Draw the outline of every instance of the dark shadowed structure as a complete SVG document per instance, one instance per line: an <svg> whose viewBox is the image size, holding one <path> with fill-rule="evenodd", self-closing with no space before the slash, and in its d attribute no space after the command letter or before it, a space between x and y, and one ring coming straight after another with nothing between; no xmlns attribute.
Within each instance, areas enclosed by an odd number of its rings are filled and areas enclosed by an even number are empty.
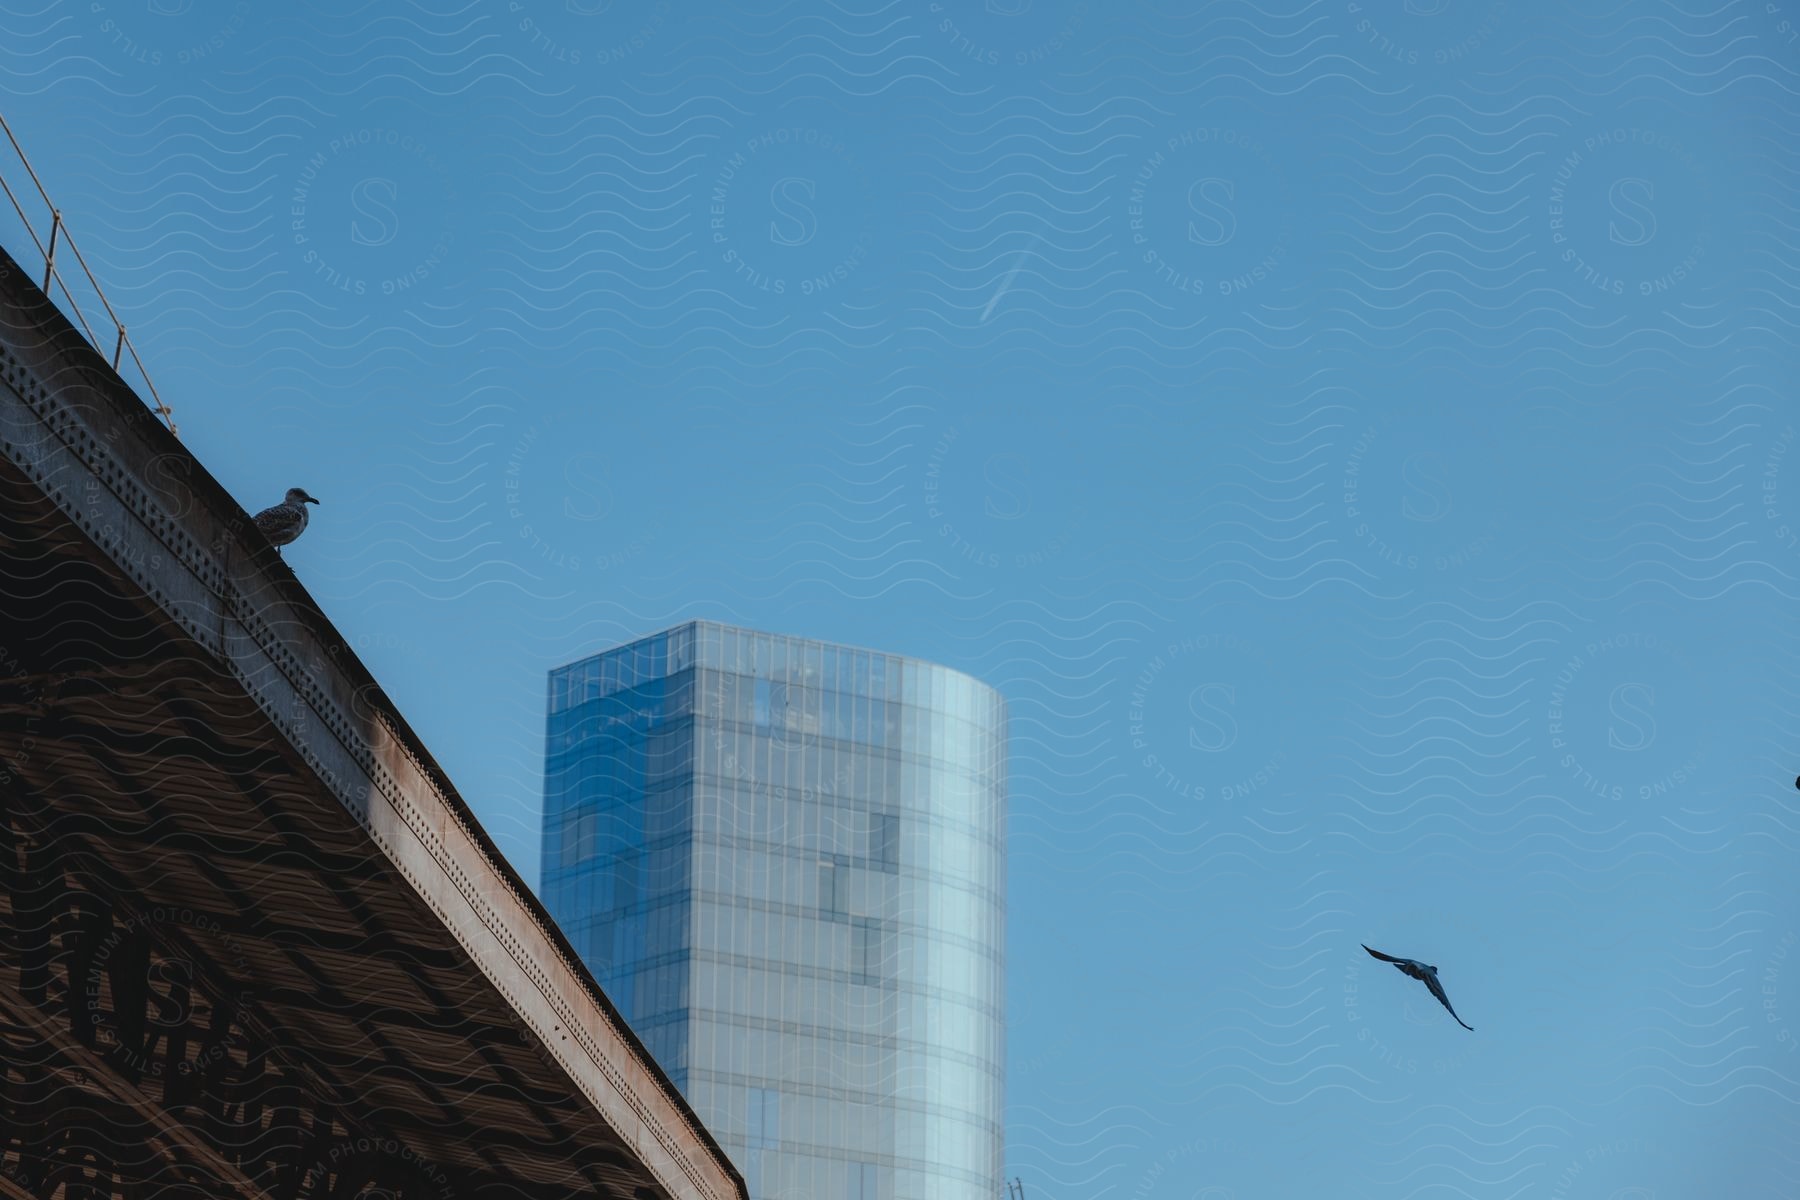
<svg viewBox="0 0 1800 1200"><path fill-rule="evenodd" d="M629 1029L401 716L246 515L11 260L0 253L0 937L0 1196L85 1198L159 1196L450 1200L483 1197L744 1200L742 1178Z"/></svg>

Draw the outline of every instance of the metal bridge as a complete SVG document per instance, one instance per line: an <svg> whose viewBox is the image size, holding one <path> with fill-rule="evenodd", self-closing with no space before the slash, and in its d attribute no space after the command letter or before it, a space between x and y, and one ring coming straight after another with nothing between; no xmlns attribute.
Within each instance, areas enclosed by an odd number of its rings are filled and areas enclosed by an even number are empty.
<svg viewBox="0 0 1800 1200"><path fill-rule="evenodd" d="M631 1032L374 679L234 501L13 259L0 251L0 1196L38 1200L237 1196L292 1200L485 1200L498 1197L747 1200L741 1177Z"/></svg>

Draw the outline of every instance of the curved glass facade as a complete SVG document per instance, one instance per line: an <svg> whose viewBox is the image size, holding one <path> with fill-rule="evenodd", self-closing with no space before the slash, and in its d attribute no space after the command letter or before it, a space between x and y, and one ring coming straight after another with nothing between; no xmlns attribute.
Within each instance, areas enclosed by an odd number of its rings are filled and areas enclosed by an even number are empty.
<svg viewBox="0 0 1800 1200"><path fill-rule="evenodd" d="M611 998L747 1177L752 1200L994 1200L1002 1188L1003 1148L1006 718L1003 698L968 676L924 662L695 621L551 672L543 870L544 900Z"/></svg>

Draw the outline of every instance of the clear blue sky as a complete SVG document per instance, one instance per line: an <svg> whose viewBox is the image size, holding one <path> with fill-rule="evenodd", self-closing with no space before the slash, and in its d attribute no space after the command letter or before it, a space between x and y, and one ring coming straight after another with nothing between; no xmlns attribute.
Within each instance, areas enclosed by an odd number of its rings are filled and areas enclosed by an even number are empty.
<svg viewBox="0 0 1800 1200"><path fill-rule="evenodd" d="M0 15L6 111L111 291L193 449L251 511L300 484L325 502L287 562L349 635L519 868L534 881L546 669L695 615L887 649L960 667L1013 699L1008 1163L1033 1200L1258 1200L1265 1197L1779 1197L1800 1192L1800 902L1791 879L1800 828L1800 453L1792 450L1800 299L1800 4L1292 2L1287 5L918 0L730 5L633 0L255 5L208 0L79 0ZM1359 943L1435 963L1469 1033Z"/></svg>

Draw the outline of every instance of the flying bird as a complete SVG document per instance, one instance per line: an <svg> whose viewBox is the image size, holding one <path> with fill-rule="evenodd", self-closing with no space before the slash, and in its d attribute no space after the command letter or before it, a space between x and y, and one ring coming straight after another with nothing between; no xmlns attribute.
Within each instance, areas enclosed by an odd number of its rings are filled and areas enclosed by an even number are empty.
<svg viewBox="0 0 1800 1200"><path fill-rule="evenodd" d="M1455 1012L1437 976L1438 968L1413 960L1389 956L1363 945L1364 949L1374 958L1394 964L1403 973L1412 978L1422 981L1458 1023L1471 1032L1474 1027L1467 1026Z"/></svg>
<svg viewBox="0 0 1800 1200"><path fill-rule="evenodd" d="M278 548L294 541L307 527L309 515L306 505L320 503L303 489L295 487L287 490L283 503L263 510L255 515L254 523L274 547Z"/></svg>

